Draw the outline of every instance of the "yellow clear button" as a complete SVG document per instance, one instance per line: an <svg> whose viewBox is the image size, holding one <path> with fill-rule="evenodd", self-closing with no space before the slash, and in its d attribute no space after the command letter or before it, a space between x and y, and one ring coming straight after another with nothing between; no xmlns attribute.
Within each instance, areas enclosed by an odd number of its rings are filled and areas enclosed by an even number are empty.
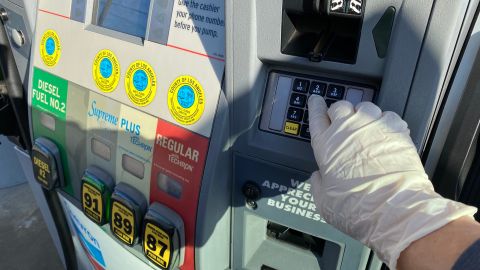
<svg viewBox="0 0 480 270"><path fill-rule="evenodd" d="M285 124L284 131L285 133L293 135L298 135L299 133L299 129L300 125L298 123L288 122L288 120Z"/></svg>

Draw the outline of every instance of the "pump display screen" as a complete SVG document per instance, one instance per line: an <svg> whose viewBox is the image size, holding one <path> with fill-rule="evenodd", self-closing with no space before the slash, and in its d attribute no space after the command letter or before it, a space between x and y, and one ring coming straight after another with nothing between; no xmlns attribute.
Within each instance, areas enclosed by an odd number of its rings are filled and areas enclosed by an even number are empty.
<svg viewBox="0 0 480 270"><path fill-rule="evenodd" d="M124 0L98 0L97 25L102 27L121 32L135 36L144 38L145 37L150 0L140 0L136 1Z"/></svg>

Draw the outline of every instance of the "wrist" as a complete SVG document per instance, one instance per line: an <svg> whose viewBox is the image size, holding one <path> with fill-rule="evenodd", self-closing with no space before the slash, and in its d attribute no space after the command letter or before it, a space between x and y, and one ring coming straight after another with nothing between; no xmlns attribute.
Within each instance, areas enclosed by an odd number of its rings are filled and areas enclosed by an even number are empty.
<svg viewBox="0 0 480 270"><path fill-rule="evenodd" d="M475 221L471 216L464 216L450 222L438 229L411 243L406 249L402 251L398 260L398 269L451 269L460 255L471 245L480 238L480 224Z"/></svg>

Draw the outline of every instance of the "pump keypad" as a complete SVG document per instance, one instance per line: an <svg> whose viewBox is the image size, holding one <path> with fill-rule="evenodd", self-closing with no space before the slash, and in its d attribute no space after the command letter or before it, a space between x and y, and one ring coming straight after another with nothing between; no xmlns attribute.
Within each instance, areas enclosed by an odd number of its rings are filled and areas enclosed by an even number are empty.
<svg viewBox="0 0 480 270"><path fill-rule="evenodd" d="M273 72L270 75L260 127L263 130L305 140L310 140L309 124L308 99L311 95L323 96L328 107L340 100L349 100L354 106L363 101L372 101L375 93L372 87L349 82L333 80L326 78L319 78L309 77L302 75L296 75Z"/></svg>

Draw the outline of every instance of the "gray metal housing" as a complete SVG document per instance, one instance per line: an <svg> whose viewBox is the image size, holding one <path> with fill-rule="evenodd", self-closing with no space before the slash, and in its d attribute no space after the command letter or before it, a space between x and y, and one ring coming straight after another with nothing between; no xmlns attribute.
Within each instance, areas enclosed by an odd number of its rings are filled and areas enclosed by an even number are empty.
<svg viewBox="0 0 480 270"><path fill-rule="evenodd" d="M266 223L271 221L332 242L339 242L347 246L355 246L355 241L342 236L340 232L334 230L328 231L325 224L316 224L305 220L297 219L288 213L271 210L267 207L269 198L276 198L286 193L272 192L262 186L262 181L269 179L285 185L292 178L304 180L317 168L309 142L305 142L259 130L259 120L265 111L263 105L268 75L271 70L290 72L368 84L378 87L375 102L384 110L391 110L403 116L410 126L412 139L422 154L438 109L477 7L479 1L426 1L404 0L380 1L368 0L366 4L357 61L354 65L331 62L311 62L306 58L284 55L280 52L281 35L282 0L250 1L226 1L227 32L226 91L230 106L231 140L233 152L234 180L233 188L232 269L258 269L263 265L279 269L324 269L366 269L362 261L356 261L357 257L348 255L341 258L334 268L325 257L295 251L295 248L282 250L282 244L266 236ZM378 57L371 31L389 6L397 10L387 55L384 59ZM257 202L257 208L247 207L241 188L247 181L254 182L259 186L262 194ZM377 269L380 265L376 258L370 262L370 269ZM317 264L308 261L316 256L318 260ZM368 260L369 251L362 254ZM339 259L334 255L332 260ZM357 252L363 249L358 247Z"/></svg>

